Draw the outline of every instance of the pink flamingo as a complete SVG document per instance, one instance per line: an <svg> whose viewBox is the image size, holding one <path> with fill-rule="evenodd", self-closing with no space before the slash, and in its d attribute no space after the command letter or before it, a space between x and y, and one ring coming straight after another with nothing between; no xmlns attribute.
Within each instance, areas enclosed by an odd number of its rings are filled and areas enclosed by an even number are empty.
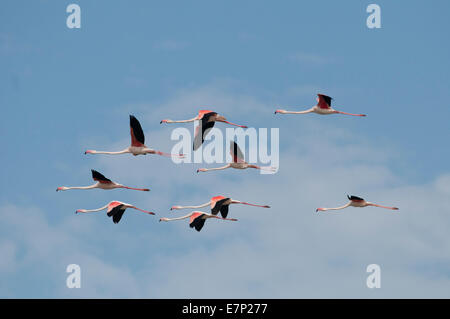
<svg viewBox="0 0 450 319"><path fill-rule="evenodd" d="M129 153L133 154L135 156L140 155L155 154L163 156L172 157L179 157L183 158L184 156L183 154L175 155L166 153L148 148L145 144L145 137L141 126L138 120L132 115L130 115L130 125L131 145L124 150L115 152L103 151L89 150L85 151L85 154L102 154L115 155Z"/></svg>
<svg viewBox="0 0 450 319"><path fill-rule="evenodd" d="M392 210L396 210L400 209L396 207L392 207L384 206L368 202L361 198L356 196L351 196L347 195L349 202L346 204L342 206L334 208L318 208L317 207L316 212L322 211L333 210L338 210L343 209L350 206L357 207L363 207L372 206L379 207Z"/></svg>
<svg viewBox="0 0 450 319"><path fill-rule="evenodd" d="M317 94L318 96L317 100L318 104L307 110L303 111L288 111L280 109L275 110L275 114L279 113L282 114L297 114L316 113L321 115L336 114L342 114L356 116L364 117L367 115L363 114L355 114L338 111L332 108L331 107L331 102L332 98L328 96L321 94Z"/></svg>
<svg viewBox="0 0 450 319"><path fill-rule="evenodd" d="M196 206L175 206L171 207L171 210L175 210L184 209L188 208L193 209L205 207L209 205L211 206L211 214L216 215L220 212L222 217L225 218L227 217L230 204L240 204L253 206L258 207L267 208L271 207L267 205L258 205L240 201L231 199L227 197L221 196L216 196L212 197L210 201L204 204Z"/></svg>
<svg viewBox="0 0 450 319"><path fill-rule="evenodd" d="M112 217L113 222L117 224L121 219L124 213L127 208L132 208L147 214L151 215L155 215L154 213L149 211L143 210L134 206L133 205L118 201L112 201L103 207L96 209L87 210L85 209L80 209L75 212L76 213L86 213L102 211L102 210L107 209L107 215L108 217Z"/></svg>
<svg viewBox="0 0 450 319"><path fill-rule="evenodd" d="M230 152L233 160L232 163L229 163L224 166L216 168L209 168L211 169L201 168L196 171L198 172L203 172L215 170L221 170L230 168L241 169L253 168L263 170L268 170L273 172L277 171L275 167L263 167L255 165L249 164L245 161L244 156L242 152L236 142L232 141L230 145Z"/></svg>
<svg viewBox="0 0 450 319"><path fill-rule="evenodd" d="M76 187L67 187L63 186L56 189L56 191L63 191L71 189L88 189L99 188L105 190L120 188L143 191L149 191L149 189L136 188L125 186L121 184L114 182L107 178L102 174L95 170L91 170L92 174L92 178L98 183L88 186Z"/></svg>
<svg viewBox="0 0 450 319"><path fill-rule="evenodd" d="M192 122L197 120L201 121L199 125L196 129L193 146L193 150L197 150L201 146L204 141L204 139L208 133L214 126L216 121L225 123L243 128L247 128L247 126L240 125L232 123L227 121L225 117L215 112L208 110L200 110L197 116L191 119L187 120L174 121L169 119L161 120L160 124L161 123L183 123Z"/></svg>
<svg viewBox="0 0 450 319"><path fill-rule="evenodd" d="M200 231L203 227L206 220L206 219L213 218L224 220L235 221L237 221L237 219L231 219L219 217L214 215L199 211L195 211L185 216L184 216L176 218L162 218L158 221L165 221L165 222L190 218L189 222L190 228L194 228L198 231Z"/></svg>

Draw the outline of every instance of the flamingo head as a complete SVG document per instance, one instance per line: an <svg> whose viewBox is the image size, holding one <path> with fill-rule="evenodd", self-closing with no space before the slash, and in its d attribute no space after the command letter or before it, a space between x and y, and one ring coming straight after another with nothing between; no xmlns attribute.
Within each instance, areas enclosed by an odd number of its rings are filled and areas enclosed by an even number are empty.
<svg viewBox="0 0 450 319"><path fill-rule="evenodd" d="M159 221L159 222L164 221L166 221L167 223L168 219L169 218L162 217L164 218L160 218Z"/></svg>
<svg viewBox="0 0 450 319"><path fill-rule="evenodd" d="M274 114L281 113L281 114L287 111L281 109L277 109L274 113Z"/></svg>
<svg viewBox="0 0 450 319"><path fill-rule="evenodd" d="M93 150L87 150L83 153L86 155L87 154L93 154L96 152Z"/></svg>
<svg viewBox="0 0 450 319"><path fill-rule="evenodd" d="M169 209L172 210L182 209L181 208L181 206L173 206Z"/></svg>
<svg viewBox="0 0 450 319"><path fill-rule="evenodd" d="M56 191L64 191L68 189L68 187L57 187Z"/></svg>
<svg viewBox="0 0 450 319"><path fill-rule="evenodd" d="M201 169L197 169L197 173L201 172L205 172L207 170L203 168L199 168Z"/></svg>
<svg viewBox="0 0 450 319"><path fill-rule="evenodd" d="M79 209L77 210L76 210L75 214L80 213L84 213L87 211L83 209Z"/></svg>
<svg viewBox="0 0 450 319"><path fill-rule="evenodd" d="M323 208L318 208L317 207L316 212L322 211L325 211L325 209Z"/></svg>
<svg viewBox="0 0 450 319"><path fill-rule="evenodd" d="M169 122L168 121L167 119L164 119L160 121L160 124L165 123Z"/></svg>

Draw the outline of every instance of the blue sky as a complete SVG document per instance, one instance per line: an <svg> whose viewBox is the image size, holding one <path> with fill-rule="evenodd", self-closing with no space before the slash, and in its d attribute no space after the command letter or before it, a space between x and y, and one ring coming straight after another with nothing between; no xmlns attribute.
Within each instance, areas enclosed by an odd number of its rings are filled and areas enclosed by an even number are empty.
<svg viewBox="0 0 450 319"><path fill-rule="evenodd" d="M450 181L448 140L450 47L445 37L450 24L446 15L450 7L448 1L375 2L381 6L382 28L374 31L365 26L367 1L283 1L193 1L189 2L123 1L76 1L82 12L82 27L78 30L66 28L66 7L71 1L2 1L0 13L0 142L1 148L0 213L5 218L0 227L0 293L2 297L330 297L449 297L449 234ZM85 148L121 149L129 144L128 115L133 113L142 123L149 146L166 151L171 150L170 132L175 126L160 126L161 118L189 119L205 105L225 115L231 121L254 127L280 127L280 172L270 177L247 171L233 171L199 176L195 173L196 165L176 165L166 158L125 156L112 158L83 156ZM174 204L199 204L218 194L230 194L233 198L271 204L271 212L232 207L231 212L240 222L230 226L212 222L200 233L192 232L184 222L159 225L157 218L173 214L167 209ZM369 114L366 118L309 115L303 116L273 116L276 105L302 109L313 106L316 92L329 94L343 111ZM89 185L91 167L122 183L151 188L149 195L118 190L55 193L57 185ZM114 198L156 211L157 217L128 213L119 225L114 225L103 214L80 216L72 214L78 208L98 208ZM339 214L318 216L313 214L315 207L343 204L347 192L401 208L398 216L374 209L349 209ZM365 287L365 266L370 263L380 263L383 273L383 288L374 292ZM83 288L75 291L65 288L65 266L77 262L83 270ZM187 269L206 273L203 284L193 285L186 273ZM245 265L237 268L236 257Z"/></svg>

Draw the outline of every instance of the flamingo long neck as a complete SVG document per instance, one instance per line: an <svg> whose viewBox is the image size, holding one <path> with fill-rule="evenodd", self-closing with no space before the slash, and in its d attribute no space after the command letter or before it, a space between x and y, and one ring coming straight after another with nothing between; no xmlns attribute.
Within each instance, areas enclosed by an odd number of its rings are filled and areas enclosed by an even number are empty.
<svg viewBox="0 0 450 319"><path fill-rule="evenodd" d="M164 221L169 221L180 220L188 218L192 216L192 213L189 214L181 217L172 218L168 218Z"/></svg>
<svg viewBox="0 0 450 319"><path fill-rule="evenodd" d="M106 205L102 207L97 209L86 210L80 211L82 210L76 211L80 213L85 213L96 212L101 211L107 208L109 206L107 205Z"/></svg>
<svg viewBox="0 0 450 319"><path fill-rule="evenodd" d="M89 189L97 188L98 187L98 183L88 186L81 186L67 187L67 190L72 189L78 189L82 190Z"/></svg>
<svg viewBox="0 0 450 319"><path fill-rule="evenodd" d="M285 111L279 112L277 113L286 114L305 114L313 112L313 109L311 108L303 111Z"/></svg>
<svg viewBox="0 0 450 319"><path fill-rule="evenodd" d="M89 150L84 153L88 154L102 154L113 155L117 155L121 154L130 153L129 149L128 148L121 151L115 151L117 152L111 151L103 151Z"/></svg>
<svg viewBox="0 0 450 319"><path fill-rule="evenodd" d="M205 171L221 170L226 169L230 167L230 164L228 164L222 167L215 168L205 169Z"/></svg>
<svg viewBox="0 0 450 319"><path fill-rule="evenodd" d="M197 116L196 118L185 120L167 120L166 123L185 123L192 122L196 120L197 120Z"/></svg>
<svg viewBox="0 0 450 319"><path fill-rule="evenodd" d="M195 206L180 206L177 208L173 208L176 209L195 209L205 207L211 204L209 203L211 202L207 202L207 203L201 205Z"/></svg>
<svg viewBox="0 0 450 319"><path fill-rule="evenodd" d="M349 205L350 207L350 203L348 203L344 205L339 207L331 208L322 208L323 211L332 210L340 210L348 207Z"/></svg>
<svg viewBox="0 0 450 319"><path fill-rule="evenodd" d="M286 114L305 114L313 112L313 110L311 109L307 109L309 110L299 111L287 111Z"/></svg>

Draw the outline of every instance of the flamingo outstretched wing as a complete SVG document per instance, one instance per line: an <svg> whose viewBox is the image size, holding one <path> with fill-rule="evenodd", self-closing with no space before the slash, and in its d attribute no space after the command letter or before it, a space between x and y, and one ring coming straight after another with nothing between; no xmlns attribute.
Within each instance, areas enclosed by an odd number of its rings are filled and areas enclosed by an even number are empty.
<svg viewBox="0 0 450 319"><path fill-rule="evenodd" d="M94 181L97 181L101 183L112 183L112 181L104 176L104 175L95 170L92 169L91 171L92 173L92 177Z"/></svg>
<svg viewBox="0 0 450 319"><path fill-rule="evenodd" d="M226 218L226 214L225 217L222 212L222 208L226 206L228 207L228 205L224 205L225 202L229 200L229 198L226 198L222 196L217 196L212 199L213 202L215 199L215 205L212 207L211 212L213 215L217 215L220 210L222 217Z"/></svg>
<svg viewBox="0 0 450 319"><path fill-rule="evenodd" d="M194 213L190 218L190 226L191 228L195 228L198 231L200 231L203 227L205 223L206 219L203 218L204 214L198 213Z"/></svg>
<svg viewBox="0 0 450 319"><path fill-rule="evenodd" d="M138 120L132 115L130 115L130 125L131 145L133 146L140 147L144 146L145 142L145 137L141 126Z"/></svg>
<svg viewBox="0 0 450 319"><path fill-rule="evenodd" d="M364 201L364 199L357 196L351 195L352 196L347 195L347 198L352 201Z"/></svg>
<svg viewBox="0 0 450 319"><path fill-rule="evenodd" d="M243 154L236 142L232 141L230 145L230 153L232 157L234 163L245 163L244 155Z"/></svg>
<svg viewBox="0 0 450 319"><path fill-rule="evenodd" d="M119 223L125 211L125 208L123 204L119 202L116 202L117 204L113 206L108 206L108 210L107 215L108 217L112 217L115 224Z"/></svg>
<svg viewBox="0 0 450 319"><path fill-rule="evenodd" d="M332 98L328 96L321 94L317 94L318 96L318 106L323 109L327 109L331 107L331 102Z"/></svg>
<svg viewBox="0 0 450 319"><path fill-rule="evenodd" d="M203 143L206 136L210 130L214 127L216 121L210 120L211 116L214 116L218 114L214 112L210 112L202 115L199 126L197 126L194 139L193 149L194 151L198 149ZM201 128L201 133L200 131Z"/></svg>

